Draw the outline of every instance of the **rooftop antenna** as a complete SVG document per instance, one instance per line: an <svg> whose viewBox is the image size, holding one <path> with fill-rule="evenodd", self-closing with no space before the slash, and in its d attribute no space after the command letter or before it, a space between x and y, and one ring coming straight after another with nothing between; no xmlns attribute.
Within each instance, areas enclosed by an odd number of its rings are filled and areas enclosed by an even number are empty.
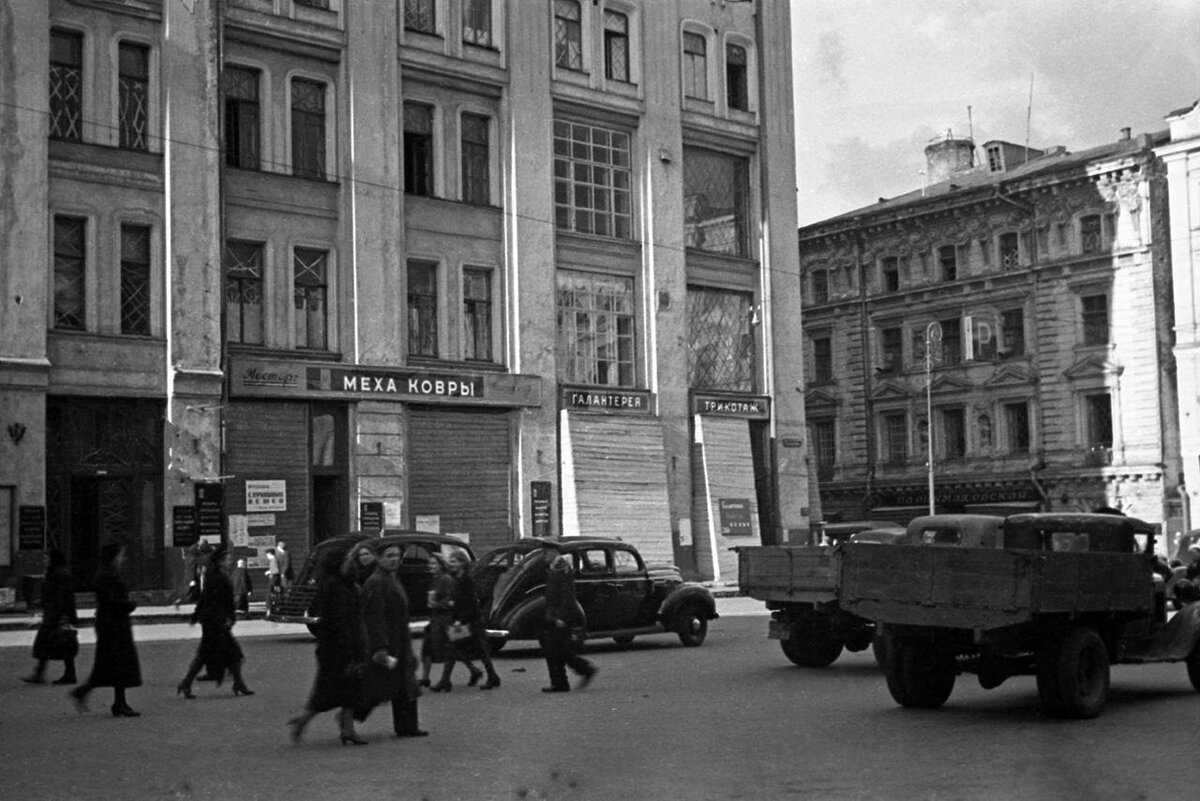
<svg viewBox="0 0 1200 801"><path fill-rule="evenodd" d="M971 154L972 156L971 165L973 169L975 165L975 148L973 126L972 105L967 106L969 132L968 137L972 146Z"/></svg>
<svg viewBox="0 0 1200 801"><path fill-rule="evenodd" d="M1034 73L1031 70L1029 96L1029 100L1027 110L1027 126L1025 144L1025 163L1028 164L1029 160L1029 145L1031 125L1033 94Z"/></svg>

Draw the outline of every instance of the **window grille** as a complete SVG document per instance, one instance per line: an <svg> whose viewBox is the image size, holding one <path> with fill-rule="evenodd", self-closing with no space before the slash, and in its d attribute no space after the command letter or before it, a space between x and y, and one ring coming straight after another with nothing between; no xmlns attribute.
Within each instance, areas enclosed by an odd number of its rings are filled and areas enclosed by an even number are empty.
<svg viewBox="0 0 1200 801"><path fill-rule="evenodd" d="M560 379L565 382L609 386L631 387L635 385L634 356L634 279L559 269L557 276L557 312L558 360Z"/></svg>
<svg viewBox="0 0 1200 801"><path fill-rule="evenodd" d="M291 94L292 150L292 170L294 175L319 179L325 179L326 120L325 115L325 85L319 82L298 78L292 80Z"/></svg>
<svg viewBox="0 0 1200 801"><path fill-rule="evenodd" d="M687 296L689 386L695 389L717 390L739 392L754 392L755 386L756 345L751 321L752 313L752 294L699 287L688 287Z"/></svg>
<svg viewBox="0 0 1200 801"><path fill-rule="evenodd" d="M82 141L82 36L76 33L54 30L50 36L49 103L50 108L49 131L51 137L71 141Z"/></svg>
<svg viewBox="0 0 1200 801"><path fill-rule="evenodd" d="M732 109L745 111L749 108L748 85L748 63L747 52L745 48L734 44L726 44L726 83L727 105Z"/></svg>
<svg viewBox="0 0 1200 801"><path fill-rule="evenodd" d="M121 332L125 334L146 336L150 334L151 290L151 229L147 226L126 224L121 226L121 273L120 277L121 295Z"/></svg>
<svg viewBox="0 0 1200 801"><path fill-rule="evenodd" d="M148 150L149 56L149 49L143 46L123 43L119 47L119 143L122 148Z"/></svg>
<svg viewBox="0 0 1200 801"><path fill-rule="evenodd" d="M1081 242L1081 249L1084 254L1100 253L1103 248L1102 225L1102 219L1100 215L1087 215L1080 220Z"/></svg>
<svg viewBox="0 0 1200 801"><path fill-rule="evenodd" d="M827 479L832 477L832 471L836 461L836 453L835 422L831 420L818 420L812 422L810 436L813 455L818 471L818 477Z"/></svg>
<svg viewBox="0 0 1200 801"><path fill-rule="evenodd" d="M305 6L322 9L329 9L329 0L294 0L295 4Z"/></svg>
<svg viewBox="0 0 1200 801"><path fill-rule="evenodd" d="M961 363L963 359L962 332L961 322L957 317L940 321L942 333L941 348L941 364L945 366L955 365ZM938 355L935 349L934 357Z"/></svg>
<svg viewBox="0 0 1200 801"><path fill-rule="evenodd" d="M55 215L54 220L54 328L60 330L84 330L86 321L85 315L86 297L86 240L87 220L83 218Z"/></svg>
<svg viewBox="0 0 1200 801"><path fill-rule="evenodd" d="M263 344L263 245L259 243L230 240L226 244L224 258L226 317L226 334L228 342L259 345Z"/></svg>
<svg viewBox="0 0 1200 801"><path fill-rule="evenodd" d="M1007 271L1020 268L1019 241L1018 233L1012 232L1001 234L999 241L999 256L1000 266L1002 270Z"/></svg>
<svg viewBox="0 0 1200 801"><path fill-rule="evenodd" d="M259 150L260 134L259 71L238 67L227 66L223 69L221 78L225 112L224 131L225 160L227 165L243 169L258 170L260 165L260 154Z"/></svg>
<svg viewBox="0 0 1200 801"><path fill-rule="evenodd" d="M555 0L555 62L558 67L579 71L583 70L582 47L581 8L578 0Z"/></svg>
<svg viewBox="0 0 1200 801"><path fill-rule="evenodd" d="M437 264L425 262L409 262L407 269L408 286L407 291L408 321L408 351L410 355L434 357L438 357L438 305Z"/></svg>
<svg viewBox="0 0 1200 801"><path fill-rule="evenodd" d="M463 10L463 41L467 43L482 47L488 47L492 45L492 29L491 0L465 0Z"/></svg>
<svg viewBox="0 0 1200 801"><path fill-rule="evenodd" d="M906 462L908 458L907 449L907 439L908 435L906 415L902 413L892 413L883 415L883 452L884 460L890 464L900 464Z"/></svg>
<svg viewBox="0 0 1200 801"><path fill-rule="evenodd" d="M559 229L626 239L632 237L630 138L627 133L601 127L559 120L554 122L554 168L556 225Z"/></svg>
<svg viewBox="0 0 1200 801"><path fill-rule="evenodd" d="M950 282L957 280L958 256L957 247L953 245L939 247L938 254L938 259L943 281Z"/></svg>
<svg viewBox="0 0 1200 801"><path fill-rule="evenodd" d="M325 350L328 346L327 330L328 326L328 251L302 248L295 248L293 255L294 309L295 342L297 348Z"/></svg>
<svg viewBox="0 0 1200 801"><path fill-rule="evenodd" d="M604 15L604 41L606 78L613 81L630 82L629 66L629 42L628 17L622 13L605 10Z"/></svg>
<svg viewBox="0 0 1200 801"><path fill-rule="evenodd" d="M817 382L831 382L834 377L832 342L831 337L814 337L812 341L813 351L813 379Z"/></svg>
<svg viewBox="0 0 1200 801"><path fill-rule="evenodd" d="M436 33L435 22L435 0L404 0L404 29L431 34Z"/></svg>
<svg viewBox="0 0 1200 801"><path fill-rule="evenodd" d="M433 195L433 108L427 105L413 102L404 102L404 187L406 193L428 197Z"/></svg>
<svg viewBox="0 0 1200 801"><path fill-rule="evenodd" d="M707 43L705 37L697 33L685 32L683 36L683 74L684 92L686 97L702 100L708 100L707 77Z"/></svg>
<svg viewBox="0 0 1200 801"><path fill-rule="evenodd" d="M749 172L747 159L698 148L685 148L683 170L685 241L686 247L732 256L749 256Z"/></svg>
<svg viewBox="0 0 1200 801"><path fill-rule="evenodd" d="M463 202L486 206L490 202L489 127L489 118L474 114L463 114L461 120L462 178Z"/></svg>
<svg viewBox="0 0 1200 801"><path fill-rule="evenodd" d="M1111 448L1113 441L1113 427L1111 395L1106 392L1086 396L1084 400L1085 404L1085 419L1087 444L1091 449Z"/></svg>
<svg viewBox="0 0 1200 801"><path fill-rule="evenodd" d="M492 306L491 271L486 269L466 268L463 272L463 330L464 356L467 360L488 361L493 361L492 338Z"/></svg>
<svg viewBox="0 0 1200 801"><path fill-rule="evenodd" d="M902 339L902 329L898 327L881 329L881 357L880 372L898 372L902 366L902 354L903 350Z"/></svg>

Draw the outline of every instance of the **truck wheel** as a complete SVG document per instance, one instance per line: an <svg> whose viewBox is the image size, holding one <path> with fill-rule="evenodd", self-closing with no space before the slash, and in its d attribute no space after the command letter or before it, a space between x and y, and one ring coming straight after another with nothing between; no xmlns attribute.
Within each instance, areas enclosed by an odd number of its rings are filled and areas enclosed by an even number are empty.
<svg viewBox="0 0 1200 801"><path fill-rule="evenodd" d="M886 645L887 665L887 682L890 693L898 704L907 707L932 709L942 706L952 693L956 678L956 672L953 653L939 648L934 643L893 639Z"/></svg>
<svg viewBox="0 0 1200 801"><path fill-rule="evenodd" d="M1196 643L1187 660L1187 670L1189 679L1194 689L1200 692L1200 642Z"/></svg>
<svg viewBox="0 0 1200 801"><path fill-rule="evenodd" d="M780 641L783 652L790 661L799 666L821 668L829 666L840 656L843 648L842 642L832 634L828 621L823 618L808 618L793 625L790 638Z"/></svg>
<svg viewBox="0 0 1200 801"><path fill-rule="evenodd" d="M1038 688L1043 707L1047 714L1085 719L1094 718L1103 712L1108 696L1110 680L1110 666L1106 647L1100 635L1092 628L1082 626L1072 629L1056 648L1049 648L1039 657Z"/></svg>
<svg viewBox="0 0 1200 801"><path fill-rule="evenodd" d="M677 618L678 624L677 630L680 641L685 647L696 647L702 645L707 635L708 623L708 617L706 609L699 604L693 602L684 607Z"/></svg>

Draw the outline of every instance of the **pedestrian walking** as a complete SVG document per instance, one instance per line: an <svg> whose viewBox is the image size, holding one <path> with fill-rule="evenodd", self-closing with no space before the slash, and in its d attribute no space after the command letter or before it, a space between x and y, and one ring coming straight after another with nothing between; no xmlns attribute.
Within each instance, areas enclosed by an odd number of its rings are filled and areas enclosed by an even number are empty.
<svg viewBox="0 0 1200 801"><path fill-rule="evenodd" d="M22 677L23 681L33 684L44 684L47 661L64 661L64 671L61 677L51 683L58 685L77 684L75 658L78 652L77 626L79 625L71 577L64 554L56 548L48 550L48 559L41 592L42 619L33 646L33 658L37 661L34 671L30 676Z"/></svg>
<svg viewBox="0 0 1200 801"><path fill-rule="evenodd" d="M354 554L353 571L354 580L360 588L374 572L377 559L375 551L369 544L364 542L356 545L352 550Z"/></svg>
<svg viewBox="0 0 1200 801"><path fill-rule="evenodd" d="M126 560L124 545L111 543L102 547L100 553L100 566L93 583L97 603L94 622L96 642L92 671L87 681L70 692L69 696L79 713L88 712L87 701L90 692L97 687L113 687L114 697L111 712L114 717L137 717L141 715L127 704L126 692L128 688L141 686L140 664L132 633L131 614L137 605L129 600L128 590L120 575L120 568Z"/></svg>
<svg viewBox="0 0 1200 801"><path fill-rule="evenodd" d="M579 689L586 687L598 672L598 668L578 654L578 649L586 634L586 616L576 597L573 567L569 556L560 554L552 562L548 571L545 598L544 628L541 643L551 684L541 690L547 693L569 692L570 688L566 671L568 667L581 677Z"/></svg>
<svg viewBox="0 0 1200 801"><path fill-rule="evenodd" d="M282 541L277 541L275 552L275 557L281 589L286 590L294 580L294 572L290 553L286 550L286 544Z"/></svg>
<svg viewBox="0 0 1200 801"><path fill-rule="evenodd" d="M249 610L249 600L253 593L253 585L251 575L244 558L238 558L233 574L232 580L236 611L247 614Z"/></svg>
<svg viewBox="0 0 1200 801"><path fill-rule="evenodd" d="M220 686L227 670L233 678L234 696L255 694L245 683L241 671L244 655L231 630L236 622L236 608L232 583L226 573L228 554L225 544L220 544L212 553L202 575L200 596L190 621L193 625L199 621L202 629L200 644L185 676L177 686L177 693L188 699L195 698L191 684L204 667Z"/></svg>
<svg viewBox="0 0 1200 801"><path fill-rule="evenodd" d="M268 605L268 609L276 603L281 600L282 586L282 579L279 570L275 549L271 549L266 552L268 564L265 571L267 582L268 594L267 599Z"/></svg>
<svg viewBox="0 0 1200 801"><path fill-rule="evenodd" d="M337 718L341 744L366 745L367 741L360 738L353 727L356 714L364 715L362 685L367 659L365 627L361 612L360 590L357 581L357 550L352 548L343 558L339 550L330 548L321 561L316 600L321 613L316 629L316 650L317 672L303 713L288 721L293 743L301 742L304 730L310 721L321 712L338 709Z"/></svg>
<svg viewBox="0 0 1200 801"><path fill-rule="evenodd" d="M365 693L367 707L390 700L395 735L399 737L423 737L429 733L419 728L417 700L420 694L416 676L416 659L413 653L409 628L409 600L396 575L401 559L400 545L389 545L379 555L375 571L362 587L362 602L368 652L371 656L366 672Z"/></svg>
<svg viewBox="0 0 1200 801"><path fill-rule="evenodd" d="M428 602L430 621L424 630L421 647L421 673L420 686L429 687L433 663L445 663L447 656L447 632L453 620L453 609L454 581L448 570L447 563L441 555L435 553L430 556L431 583L428 593ZM443 689L441 680L433 690L440 693ZM448 676L444 678L445 689L449 689Z"/></svg>
<svg viewBox="0 0 1200 801"><path fill-rule="evenodd" d="M179 587L174 594L173 605L177 608L184 603L195 603L199 596L200 584L200 572L211 551L212 547L208 542L200 541L186 548L179 549L184 561L183 576Z"/></svg>
<svg viewBox="0 0 1200 801"><path fill-rule="evenodd" d="M472 664L472 659L478 659L483 663L488 680L480 686L480 690L490 690L500 686L501 681L495 670L488 648L476 584L468 571L469 559L463 551L455 551L447 559L448 568L453 581L452 610L453 623L447 631L446 656L441 681L431 689L435 691L449 691L451 687L450 677L457 661L463 662L469 670L468 686L475 686L485 673Z"/></svg>

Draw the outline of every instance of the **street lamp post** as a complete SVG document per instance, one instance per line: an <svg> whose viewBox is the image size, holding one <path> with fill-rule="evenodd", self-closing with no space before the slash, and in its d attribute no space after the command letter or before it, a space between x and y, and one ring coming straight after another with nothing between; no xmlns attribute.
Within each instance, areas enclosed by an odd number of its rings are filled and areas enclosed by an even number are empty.
<svg viewBox="0 0 1200 801"><path fill-rule="evenodd" d="M925 357L927 416L926 421L927 447L928 489L928 506L930 515L935 514L935 489L934 466L933 428L932 413L932 383L933 345L941 342L943 334L941 325L936 321L931 321L925 328Z"/></svg>

